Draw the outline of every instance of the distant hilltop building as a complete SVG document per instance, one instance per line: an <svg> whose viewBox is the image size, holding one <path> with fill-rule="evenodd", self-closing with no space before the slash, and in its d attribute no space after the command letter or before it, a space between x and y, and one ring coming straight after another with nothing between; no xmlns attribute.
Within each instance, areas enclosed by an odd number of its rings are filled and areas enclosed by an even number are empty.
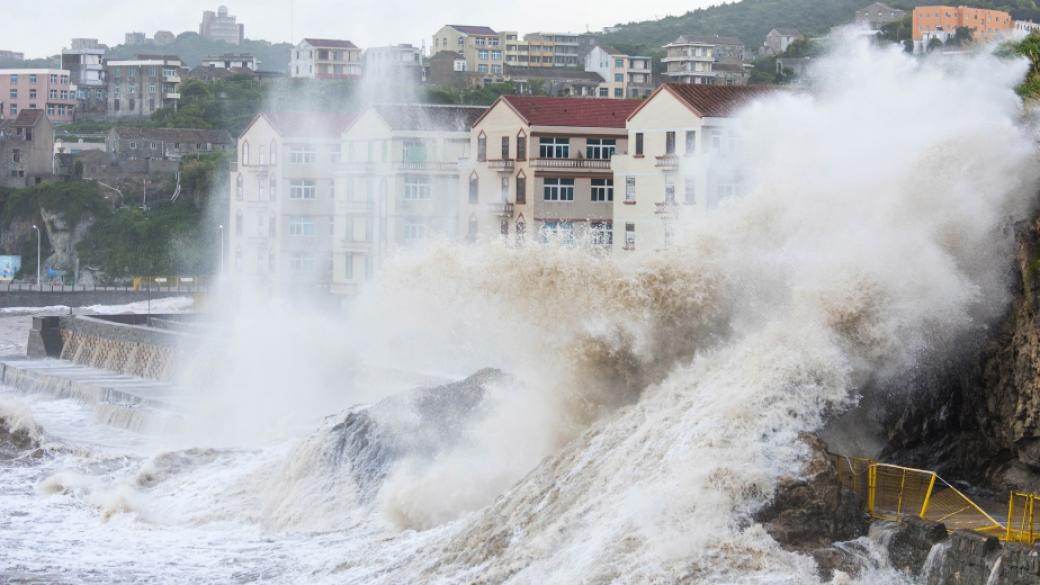
<svg viewBox="0 0 1040 585"><path fill-rule="evenodd" d="M145 32L131 32L125 33L124 44L128 46L159 46L172 44L176 40L176 36L172 32L160 30L156 32L153 38L149 38Z"/></svg>
<svg viewBox="0 0 1040 585"><path fill-rule="evenodd" d="M24 60L24 53L7 50L0 50L0 60L7 61L20 61Z"/></svg>
<svg viewBox="0 0 1040 585"><path fill-rule="evenodd" d="M147 35L143 32L129 32L125 34L124 41L124 45L131 46L135 46L144 45L147 41Z"/></svg>
<svg viewBox="0 0 1040 585"><path fill-rule="evenodd" d="M1027 21L1016 20L1014 23L1014 30L1027 34L1030 34L1034 32L1040 31L1040 23L1035 23L1031 21Z"/></svg>
<svg viewBox="0 0 1040 585"><path fill-rule="evenodd" d="M748 82L749 74L744 67L745 47L740 40L732 37L683 35L664 47L667 55L661 60L665 65L664 77L670 82L700 85L744 85Z"/></svg>
<svg viewBox="0 0 1040 585"><path fill-rule="evenodd" d="M110 60L106 64L107 113L108 117L147 116L162 108L176 108L180 98L179 88L183 64L177 56L166 56L138 55L136 59Z"/></svg>
<svg viewBox="0 0 1040 585"><path fill-rule="evenodd" d="M328 79L340 79L359 78L362 73L362 50L348 40L305 38L291 51L289 67L290 77L297 78Z"/></svg>
<svg viewBox="0 0 1040 585"><path fill-rule="evenodd" d="M241 43L244 38L244 24L237 24L237 18L228 14L228 7L221 5L216 12L205 10L199 28L199 33L203 38L237 45Z"/></svg>
<svg viewBox="0 0 1040 585"><path fill-rule="evenodd" d="M771 56L783 54L794 41L804 37L797 29L783 28L773 28L767 35L763 47L763 53Z"/></svg>
<svg viewBox="0 0 1040 585"><path fill-rule="evenodd" d="M1013 30L1014 24L1010 14L1004 11L973 8L962 6L956 7L940 5L933 6L919 6L914 9L912 18L913 26L912 34L916 52L924 51L933 39L945 42L956 35L958 28L965 28L971 31L973 40L983 42L989 41Z"/></svg>
<svg viewBox="0 0 1040 585"><path fill-rule="evenodd" d="M106 87L104 64L104 59L107 49L105 45L92 38L74 38L71 42L71 48L63 50L61 54L61 65L62 69L69 71L72 83L75 88L75 95L78 102L77 112L83 114L104 114L107 108Z"/></svg>
<svg viewBox="0 0 1040 585"><path fill-rule="evenodd" d="M171 44L176 41L176 36L170 31L161 31L156 32L154 36L154 41L156 45L166 45Z"/></svg>
<svg viewBox="0 0 1040 585"><path fill-rule="evenodd" d="M898 21L905 17L907 11L891 7L881 2L876 2L856 11L855 23L867 26L873 30L877 30L889 23Z"/></svg>
<svg viewBox="0 0 1040 585"><path fill-rule="evenodd" d="M611 47L605 46L596 46L585 56L585 71L599 73L604 81L597 89L596 97L623 98L635 98L648 96L654 88L652 81L652 58L644 56L631 56Z"/></svg>
<svg viewBox="0 0 1040 585"><path fill-rule="evenodd" d="M235 69L243 69L251 71L258 71L258 60L254 56L247 54L226 54L224 55L204 57L201 62L202 67L230 70Z"/></svg>

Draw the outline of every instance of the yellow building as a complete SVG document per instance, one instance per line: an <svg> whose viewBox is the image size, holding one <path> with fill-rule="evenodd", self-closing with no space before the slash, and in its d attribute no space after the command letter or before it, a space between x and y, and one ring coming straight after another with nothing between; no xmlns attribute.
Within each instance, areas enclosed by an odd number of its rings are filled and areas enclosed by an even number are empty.
<svg viewBox="0 0 1040 585"><path fill-rule="evenodd" d="M637 100L613 100L527 96L502 96L475 123L471 132L471 163L464 172L459 207L459 236L471 241L503 236L521 242L528 237L548 237L552 234L565 238L589 236L597 244L609 247L613 236L614 182L611 161L615 154L626 152L625 119L641 102Z"/></svg>
<svg viewBox="0 0 1040 585"><path fill-rule="evenodd" d="M654 88L652 80L652 59L648 57L627 55L611 47L603 46L594 46L585 58L585 71L599 73L604 80L598 89L597 97L624 98L636 98L648 96Z"/></svg>
<svg viewBox="0 0 1040 585"><path fill-rule="evenodd" d="M732 115L751 100L775 92L777 88L769 86L730 86L662 84L627 119L628 152L614 157L613 170L618 193L613 202L613 217L618 232L613 241L614 250L661 249L670 246L676 221L686 216L710 212L721 200L741 193L743 188L742 172L733 156L739 144L732 125Z"/></svg>
<svg viewBox="0 0 1040 585"><path fill-rule="evenodd" d="M456 25L445 25L434 34L431 54L447 51L460 53L465 57L467 71L472 74L476 74L482 83L501 81L504 74L506 34L497 32L486 26ZM515 33L509 33L516 37Z"/></svg>

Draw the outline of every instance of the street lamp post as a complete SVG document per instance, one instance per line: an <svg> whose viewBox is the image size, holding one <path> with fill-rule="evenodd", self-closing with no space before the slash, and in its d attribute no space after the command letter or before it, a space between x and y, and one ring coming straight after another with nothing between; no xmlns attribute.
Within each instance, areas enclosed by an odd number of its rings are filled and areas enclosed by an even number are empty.
<svg viewBox="0 0 1040 585"><path fill-rule="evenodd" d="M32 229L36 231L37 235L37 256L36 279L36 286L37 290L41 290L41 257L40 259L41 251L41 234L39 229L36 225L32 225Z"/></svg>
<svg viewBox="0 0 1040 585"><path fill-rule="evenodd" d="M224 270L224 244L223 225L219 224L218 226L220 234L220 274L222 277Z"/></svg>

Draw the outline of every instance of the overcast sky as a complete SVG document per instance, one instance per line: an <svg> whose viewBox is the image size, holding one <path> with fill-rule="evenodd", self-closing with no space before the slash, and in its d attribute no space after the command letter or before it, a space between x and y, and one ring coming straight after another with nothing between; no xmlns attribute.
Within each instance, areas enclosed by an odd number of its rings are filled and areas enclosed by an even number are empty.
<svg viewBox="0 0 1040 585"><path fill-rule="evenodd" d="M290 0L231 0L225 3L244 25L247 38L281 41L297 40L305 36L349 39L362 46L408 42L415 44L428 40L439 26L446 23L484 25L500 30L518 30L522 33L540 30L573 31L597 30L613 24L680 14L699 7L717 4L721 0L525 0L518 2L494 0L295 0L294 26L290 28ZM169 30L177 34L188 30L197 31L203 9L216 10L219 1L205 0L0 0L4 7L4 33L0 37L0 49L21 51L31 58L56 54L74 37L94 37L109 45L120 44L126 31L142 31L152 36L156 30Z"/></svg>

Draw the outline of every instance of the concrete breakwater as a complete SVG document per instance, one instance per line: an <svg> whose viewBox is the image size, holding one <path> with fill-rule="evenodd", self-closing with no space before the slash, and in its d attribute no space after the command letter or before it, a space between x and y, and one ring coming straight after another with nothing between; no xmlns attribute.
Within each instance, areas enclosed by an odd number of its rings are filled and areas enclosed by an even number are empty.
<svg viewBox="0 0 1040 585"><path fill-rule="evenodd" d="M178 350L200 329L193 315L172 314L168 315L124 315L88 316L34 317L28 344L28 356L38 358L45 357L60 358L76 364L147 379L167 381L175 374Z"/></svg>
<svg viewBox="0 0 1040 585"><path fill-rule="evenodd" d="M50 307L54 306L83 307L95 305L117 305L176 297L192 296L193 291L175 290L140 290L91 288L87 289L58 288L52 287L44 290L0 290L0 308L25 307Z"/></svg>

